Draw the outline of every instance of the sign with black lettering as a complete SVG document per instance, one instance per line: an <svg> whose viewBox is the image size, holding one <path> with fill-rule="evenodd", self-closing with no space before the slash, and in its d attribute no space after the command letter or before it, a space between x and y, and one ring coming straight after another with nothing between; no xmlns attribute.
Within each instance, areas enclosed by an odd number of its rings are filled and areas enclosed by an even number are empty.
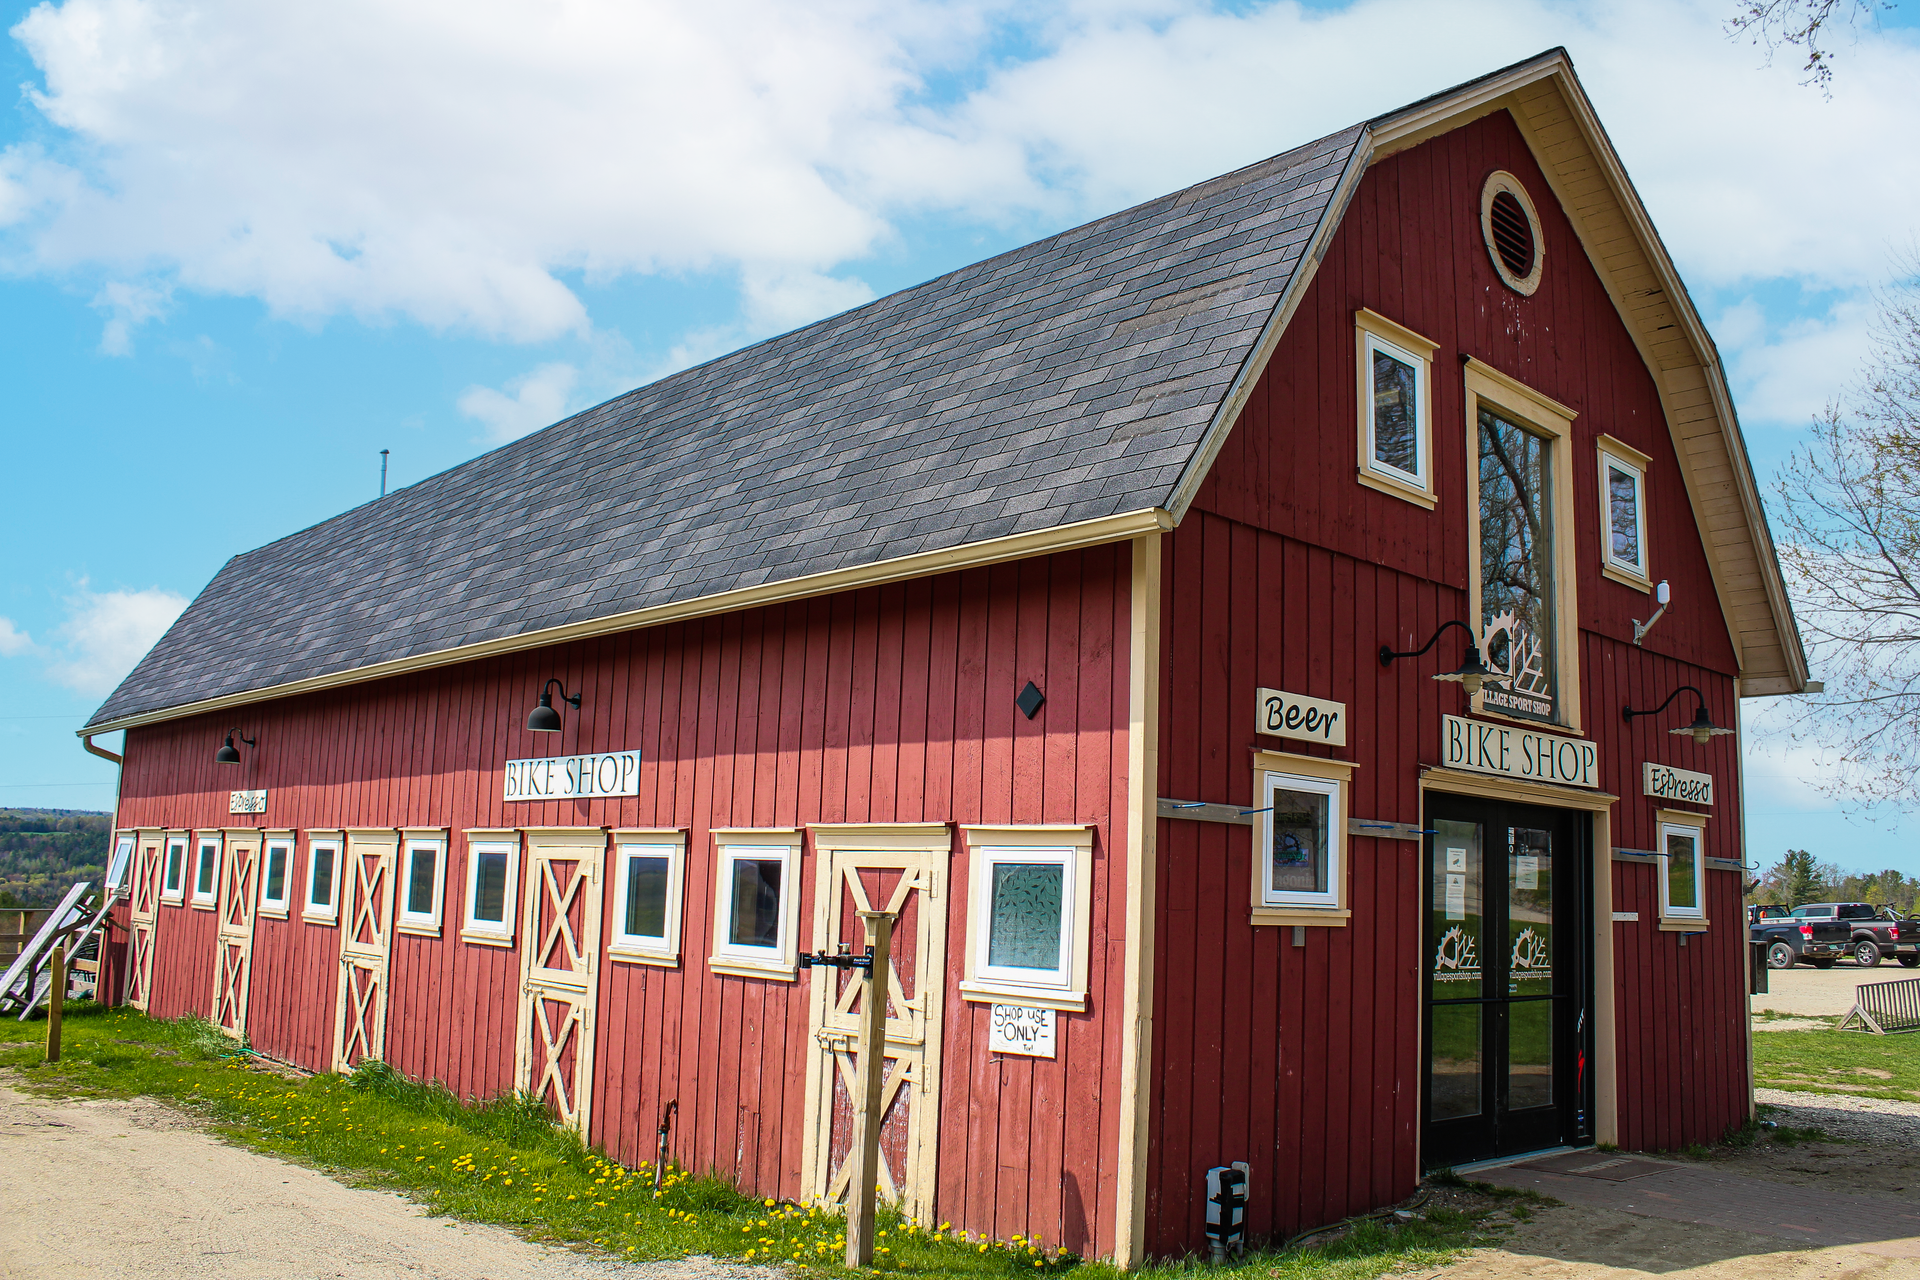
<svg viewBox="0 0 1920 1280"><path fill-rule="evenodd" d="M1262 688L1257 690L1256 733L1306 740L1331 745L1346 745L1345 704L1312 698L1280 690Z"/></svg>
<svg viewBox="0 0 1920 1280"><path fill-rule="evenodd" d="M1056 1057L1055 1038L1056 1014L1054 1010L1012 1005L994 1004L991 1009L989 1052L1008 1053L1049 1058Z"/></svg>
<svg viewBox="0 0 1920 1280"><path fill-rule="evenodd" d="M267 790L238 790L230 792L229 814L261 814L266 811L267 801Z"/></svg>
<svg viewBox="0 0 1920 1280"><path fill-rule="evenodd" d="M1714 803L1712 775L1649 762L1643 762L1644 794L1651 797L1688 802L1710 806Z"/></svg>
<svg viewBox="0 0 1920 1280"><path fill-rule="evenodd" d="M640 758L638 750L608 753L505 762L504 801L586 799L604 797L634 796L638 794Z"/></svg>
<svg viewBox="0 0 1920 1280"><path fill-rule="evenodd" d="M1594 742L1443 714L1441 760L1443 766L1534 781L1595 788L1599 787L1597 749Z"/></svg>

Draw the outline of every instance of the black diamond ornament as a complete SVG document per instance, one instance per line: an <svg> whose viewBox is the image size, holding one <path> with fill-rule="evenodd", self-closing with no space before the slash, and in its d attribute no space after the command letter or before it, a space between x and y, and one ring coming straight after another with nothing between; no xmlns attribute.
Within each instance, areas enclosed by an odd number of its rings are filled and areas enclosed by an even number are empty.
<svg viewBox="0 0 1920 1280"><path fill-rule="evenodd" d="M1016 699L1016 705L1028 720L1033 719L1045 701L1045 696L1032 681L1028 681Z"/></svg>

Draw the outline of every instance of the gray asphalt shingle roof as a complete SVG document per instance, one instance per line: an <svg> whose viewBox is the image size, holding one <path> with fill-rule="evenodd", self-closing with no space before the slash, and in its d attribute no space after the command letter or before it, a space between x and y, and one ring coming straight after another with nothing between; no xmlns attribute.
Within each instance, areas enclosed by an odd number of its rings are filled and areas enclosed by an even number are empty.
<svg viewBox="0 0 1920 1280"><path fill-rule="evenodd" d="M229 561L91 719L90 725L749 586L1165 505L1285 291L1364 131L1358 126L1271 159L985 261L642 387L408 488Z"/></svg>

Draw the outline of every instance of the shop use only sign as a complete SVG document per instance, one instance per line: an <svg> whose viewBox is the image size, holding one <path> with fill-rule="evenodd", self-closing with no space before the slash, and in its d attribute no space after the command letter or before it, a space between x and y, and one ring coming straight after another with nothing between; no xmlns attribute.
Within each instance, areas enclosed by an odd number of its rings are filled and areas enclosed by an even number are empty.
<svg viewBox="0 0 1920 1280"><path fill-rule="evenodd" d="M1339 746L1346 745L1345 704L1262 687L1257 690L1256 733L1299 739Z"/></svg>
<svg viewBox="0 0 1920 1280"><path fill-rule="evenodd" d="M640 758L638 750L609 753L505 762L504 801L583 799L603 797L634 796L638 794Z"/></svg>
<svg viewBox="0 0 1920 1280"><path fill-rule="evenodd" d="M1598 788L1597 748L1593 742L1504 725L1472 720L1449 714L1443 716L1441 762L1446 767L1535 781Z"/></svg>
<svg viewBox="0 0 1920 1280"><path fill-rule="evenodd" d="M1695 803L1709 806L1714 803L1712 775L1677 768L1652 762L1643 762L1644 794L1651 797Z"/></svg>

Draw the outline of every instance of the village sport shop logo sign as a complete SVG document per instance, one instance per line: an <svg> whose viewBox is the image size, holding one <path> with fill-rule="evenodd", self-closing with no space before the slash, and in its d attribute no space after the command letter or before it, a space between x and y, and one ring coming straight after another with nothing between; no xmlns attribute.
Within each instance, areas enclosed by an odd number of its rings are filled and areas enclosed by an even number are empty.
<svg viewBox="0 0 1920 1280"><path fill-rule="evenodd" d="M1590 741L1468 719L1446 713L1442 723L1441 763L1447 767L1527 780L1591 788L1599 786L1596 744Z"/></svg>
<svg viewBox="0 0 1920 1280"><path fill-rule="evenodd" d="M504 770L503 799L508 802L638 796L640 754L637 750L553 758L506 761Z"/></svg>

